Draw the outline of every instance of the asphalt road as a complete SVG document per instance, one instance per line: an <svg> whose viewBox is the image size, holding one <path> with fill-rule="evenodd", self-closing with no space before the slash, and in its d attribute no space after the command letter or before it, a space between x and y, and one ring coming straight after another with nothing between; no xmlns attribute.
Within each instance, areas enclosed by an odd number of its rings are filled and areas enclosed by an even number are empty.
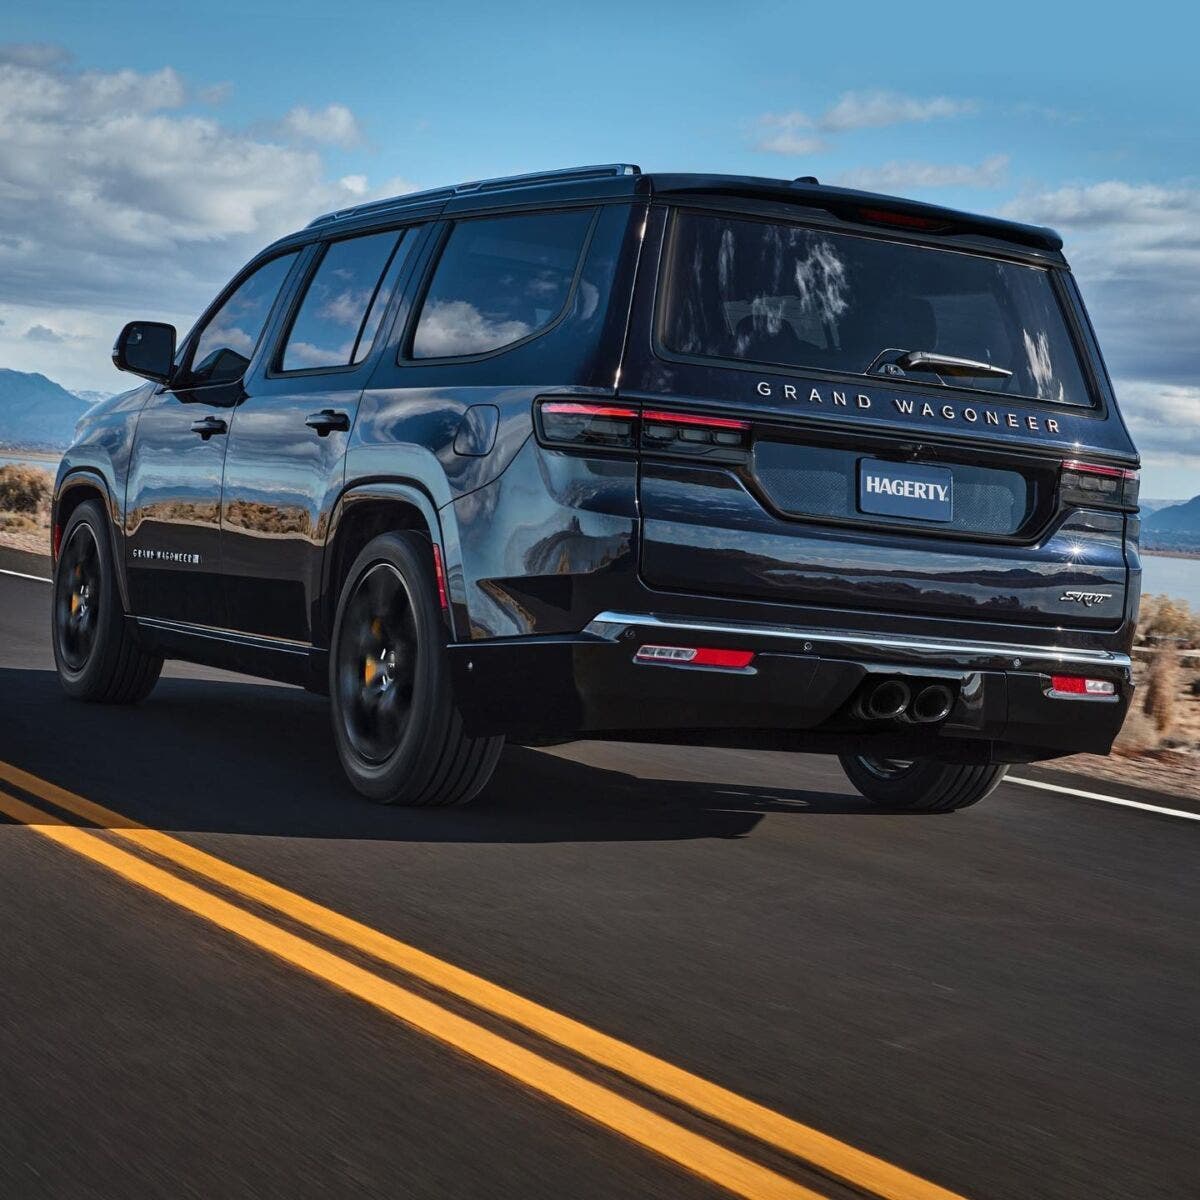
<svg viewBox="0 0 1200 1200"><path fill-rule="evenodd" d="M0 791L10 817L0 824L0 1198L333 1197L725 1197L705 1163L747 1164L741 1195L945 1197L1157 1200L1200 1195L1200 822L1007 784L977 808L938 817L883 814L856 798L833 761L811 756L579 743L550 751L510 748L493 783L472 807L447 813L378 809L342 784L322 701L293 689L172 665L148 702L134 711L72 704L58 691L47 642L47 584L0 574ZM370 939L424 952L435 975L446 963L604 1033L700 1080L755 1102L752 1129L704 1108L700 1082L678 1094L530 1029L507 999L489 1011L464 990L383 959ZM351 938L313 924L295 902L236 880L266 880L362 924ZM252 874L212 881L186 865L189 846ZM867 1154L898 1170L895 1184L871 1183ZM81 798L114 811L86 822L66 810ZM0 568L42 574L45 563L6 554ZM1187 810L1187 803L1122 790L1114 793ZM145 845L135 822L171 836ZM758 1131L778 1119L785 1146ZM22 818L13 798L51 817Z"/></svg>

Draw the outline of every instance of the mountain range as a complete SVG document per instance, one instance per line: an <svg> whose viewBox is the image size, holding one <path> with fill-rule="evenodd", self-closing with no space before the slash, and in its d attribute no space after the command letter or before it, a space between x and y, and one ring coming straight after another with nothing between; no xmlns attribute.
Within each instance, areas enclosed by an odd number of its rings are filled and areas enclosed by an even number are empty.
<svg viewBox="0 0 1200 1200"><path fill-rule="evenodd" d="M92 406L90 401L69 391L43 375L0 368L0 445L32 449L62 449L71 443L77 420Z"/></svg>
<svg viewBox="0 0 1200 1200"><path fill-rule="evenodd" d="M1143 518L1142 531L1142 543L1144 548L1200 552L1200 494L1188 500L1153 512Z"/></svg>

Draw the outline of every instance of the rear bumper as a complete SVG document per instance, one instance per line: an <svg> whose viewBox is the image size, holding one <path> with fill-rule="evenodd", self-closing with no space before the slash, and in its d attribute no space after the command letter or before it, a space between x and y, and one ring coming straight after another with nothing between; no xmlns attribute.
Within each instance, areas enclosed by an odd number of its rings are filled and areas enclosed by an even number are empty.
<svg viewBox="0 0 1200 1200"><path fill-rule="evenodd" d="M881 754L930 753L969 760L1024 761L1083 751L1106 753L1120 728L1132 694L1129 656L1104 650L927 639L858 631L842 632L649 614L604 612L578 634L479 641L449 646L458 703L470 731L528 738L581 736L817 750L865 749ZM956 695L952 712L943 722L927 726L904 720L871 723L856 716L852 705L865 683L881 676L902 678L915 685L933 680L947 683ZM756 655L749 670L730 670L634 660L643 644L751 650ZM1109 699L1060 699L1049 695L1051 674L1072 674L1112 680L1117 694Z"/></svg>

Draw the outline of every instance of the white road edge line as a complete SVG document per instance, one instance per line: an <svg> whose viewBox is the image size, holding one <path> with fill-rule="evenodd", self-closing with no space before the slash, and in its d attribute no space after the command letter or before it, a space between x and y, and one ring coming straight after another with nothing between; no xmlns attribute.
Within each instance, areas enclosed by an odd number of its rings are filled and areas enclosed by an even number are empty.
<svg viewBox="0 0 1200 1200"><path fill-rule="evenodd" d="M54 582L49 578L43 577L5 569L0 569L0 575L6 575L40 582L49 583Z"/></svg>
<svg viewBox="0 0 1200 1200"><path fill-rule="evenodd" d="M1044 782L1008 776L1004 782L1012 783L1126 807L1143 810L1194 821L1200 821L1200 813L1163 807L1142 802L1080 790Z"/></svg>

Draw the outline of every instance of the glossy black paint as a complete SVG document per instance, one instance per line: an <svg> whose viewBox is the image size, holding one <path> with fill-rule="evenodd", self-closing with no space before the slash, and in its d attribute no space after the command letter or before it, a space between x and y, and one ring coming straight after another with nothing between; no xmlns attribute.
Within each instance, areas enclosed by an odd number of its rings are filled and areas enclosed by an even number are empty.
<svg viewBox="0 0 1200 1200"><path fill-rule="evenodd" d="M265 250L223 293L271 255L300 250L244 376L237 384L189 390L151 383L94 409L59 470L55 524L82 498L98 494L108 507L126 607L144 640L170 654L321 688L343 569L372 532L398 525L420 529L441 547L449 595L448 640L462 707L473 727L530 737L554 733L837 748L867 734L883 745L1016 759L1107 747L1129 700L1128 671L1113 660L1118 703L1082 706L1045 699L1042 676L1001 661L987 670L872 653L780 652L764 641L756 675L741 677L633 665L632 648L585 633L600 612L617 611L883 635L1064 647L1118 656L1130 646L1140 580L1135 514L1064 507L1056 498L1057 469L1066 456L1132 466L1137 462L1077 291L1050 232L812 185L712 176L611 175L416 196L331 216ZM1099 399L1090 411L976 397L899 382L807 373L801 378L772 366L692 360L665 352L655 337L662 253L673 206L722 208L851 229L867 203L944 221L937 243L1034 262L1055 271ZM804 519L780 510L749 452L580 454L538 444L532 405L542 395L746 418L756 438L935 463L985 463L1030 479L1029 511L1003 537L887 526L886 521ZM424 287L453 219L568 206L595 214L574 290L559 321L512 348L458 359L410 360L406 350ZM279 348L323 240L402 226L408 230L404 263L387 280L388 306L371 351L356 367L281 373ZM846 728L842 708L869 673L948 670L959 694L957 714L940 730ZM1067 589L1109 594L1088 609L1059 602ZM916 242L936 235L874 230L873 234ZM206 317L181 343L183 363ZM990 425L981 409L1004 408Z"/></svg>

